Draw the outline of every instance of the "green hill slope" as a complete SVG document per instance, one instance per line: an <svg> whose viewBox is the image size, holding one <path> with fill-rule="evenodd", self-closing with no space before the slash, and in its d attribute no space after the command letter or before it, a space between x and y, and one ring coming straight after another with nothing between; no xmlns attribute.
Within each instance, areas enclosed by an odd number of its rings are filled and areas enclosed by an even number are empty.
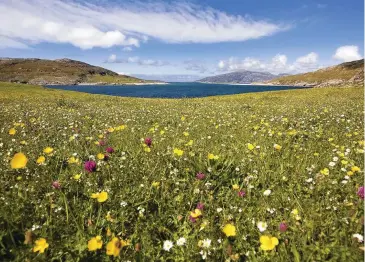
<svg viewBox="0 0 365 262"><path fill-rule="evenodd" d="M82 83L97 84L114 84L137 83L143 83L147 81L132 77L118 74L112 71L99 67L90 65L86 63L69 59L50 60L38 59L22 59L0 58L0 81L9 82L13 82L33 84L48 85L56 84L63 85L72 85Z"/></svg>
<svg viewBox="0 0 365 262"><path fill-rule="evenodd" d="M364 77L364 59L355 61L343 63L338 65L303 74L293 75L278 78L268 81L267 83L278 85L286 85L309 86L314 86L318 87L333 86L358 85L363 85Z"/></svg>

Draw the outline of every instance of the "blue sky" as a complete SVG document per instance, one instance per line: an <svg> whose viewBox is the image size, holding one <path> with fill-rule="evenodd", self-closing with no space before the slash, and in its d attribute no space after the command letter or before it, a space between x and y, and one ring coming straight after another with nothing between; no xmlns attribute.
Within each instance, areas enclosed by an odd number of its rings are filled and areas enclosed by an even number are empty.
<svg viewBox="0 0 365 262"><path fill-rule="evenodd" d="M360 0L343 1L291 0L242 0L166 1L128 1L104 0L100 1L54 0L0 0L0 57L33 57L54 59L66 57L105 67L115 71L131 74L180 74L209 75L239 70L268 71L274 73L300 73L363 57L364 35L364 2Z"/></svg>

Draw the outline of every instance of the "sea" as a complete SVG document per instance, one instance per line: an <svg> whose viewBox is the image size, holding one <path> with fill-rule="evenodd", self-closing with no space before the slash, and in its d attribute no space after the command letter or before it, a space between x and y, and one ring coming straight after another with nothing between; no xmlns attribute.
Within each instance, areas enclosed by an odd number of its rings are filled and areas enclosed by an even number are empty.
<svg viewBox="0 0 365 262"><path fill-rule="evenodd" d="M226 95L273 91L307 88L305 87L283 86L253 85L218 84L212 84L192 82L173 82L175 83L159 84L137 85L110 85L112 86L104 85L53 85L48 87L57 89L77 91L94 94L100 94L125 97L158 98L189 98L204 97Z"/></svg>

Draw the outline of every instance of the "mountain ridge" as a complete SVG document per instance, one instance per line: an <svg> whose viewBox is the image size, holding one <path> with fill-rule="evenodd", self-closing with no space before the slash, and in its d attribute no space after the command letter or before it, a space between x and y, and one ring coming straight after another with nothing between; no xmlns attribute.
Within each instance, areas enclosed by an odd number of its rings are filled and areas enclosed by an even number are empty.
<svg viewBox="0 0 365 262"><path fill-rule="evenodd" d="M242 71L237 71L204 78L203 78L195 82L208 83L215 83L236 84L250 84L254 82L258 82L270 80L278 77L279 76L266 72L260 72L244 70L240 70Z"/></svg>

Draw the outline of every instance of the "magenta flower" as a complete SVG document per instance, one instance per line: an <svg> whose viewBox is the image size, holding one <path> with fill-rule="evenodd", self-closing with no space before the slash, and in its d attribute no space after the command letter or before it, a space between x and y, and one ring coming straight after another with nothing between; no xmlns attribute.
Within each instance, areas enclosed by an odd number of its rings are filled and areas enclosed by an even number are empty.
<svg viewBox="0 0 365 262"><path fill-rule="evenodd" d="M196 174L196 178L199 180L203 180L205 178L205 174L200 172Z"/></svg>
<svg viewBox="0 0 365 262"><path fill-rule="evenodd" d="M198 209L203 210L204 208L204 204L200 202L199 202L196 207Z"/></svg>
<svg viewBox="0 0 365 262"><path fill-rule="evenodd" d="M96 171L96 162L94 161L86 161L84 165L84 169L89 172L91 173L92 172Z"/></svg>
<svg viewBox="0 0 365 262"><path fill-rule="evenodd" d="M59 181L55 181L52 183L52 187L55 189L60 189L61 187L61 183L60 185Z"/></svg>
<svg viewBox="0 0 365 262"><path fill-rule="evenodd" d="M244 197L246 194L246 192L242 190L238 191L238 196L240 197Z"/></svg>
<svg viewBox="0 0 365 262"><path fill-rule="evenodd" d="M284 222L281 222L279 226L279 228L280 232L284 232L288 229L288 225Z"/></svg>
<svg viewBox="0 0 365 262"><path fill-rule="evenodd" d="M145 138L144 143L149 147L151 147L152 143L152 139L150 138Z"/></svg>
<svg viewBox="0 0 365 262"><path fill-rule="evenodd" d="M196 221L196 219L191 216L189 216L189 220L193 223L197 222Z"/></svg>
<svg viewBox="0 0 365 262"><path fill-rule="evenodd" d="M106 150L106 152L111 154L114 153L114 149L111 147L107 147Z"/></svg>
<svg viewBox="0 0 365 262"><path fill-rule="evenodd" d="M361 186L358 190L357 195L362 199L364 199L364 186Z"/></svg>
<svg viewBox="0 0 365 262"><path fill-rule="evenodd" d="M100 146L102 146L106 145L106 142L104 140L100 140L99 143Z"/></svg>

